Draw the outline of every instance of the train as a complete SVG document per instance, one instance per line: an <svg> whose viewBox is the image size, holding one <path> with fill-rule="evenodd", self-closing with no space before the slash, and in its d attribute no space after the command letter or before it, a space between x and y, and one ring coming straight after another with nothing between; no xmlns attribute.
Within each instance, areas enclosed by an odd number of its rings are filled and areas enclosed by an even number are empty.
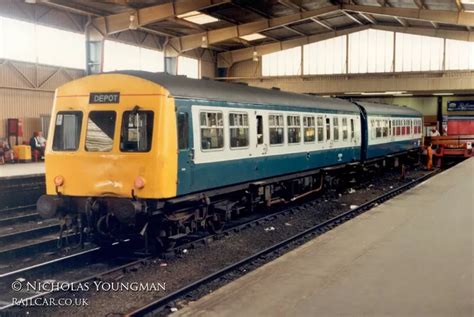
<svg viewBox="0 0 474 317"><path fill-rule="evenodd" d="M202 229L217 232L231 219L243 213L297 200L328 187L336 186L358 171L364 171L371 166L398 165L402 158L419 152L422 135L422 114L407 107L323 97L252 87L247 85L140 71L117 71L87 76L63 85L56 90L45 160L47 192L37 201L37 211L45 218L59 217L63 235L70 233L106 243L132 236L143 236L150 244L164 247Z"/></svg>

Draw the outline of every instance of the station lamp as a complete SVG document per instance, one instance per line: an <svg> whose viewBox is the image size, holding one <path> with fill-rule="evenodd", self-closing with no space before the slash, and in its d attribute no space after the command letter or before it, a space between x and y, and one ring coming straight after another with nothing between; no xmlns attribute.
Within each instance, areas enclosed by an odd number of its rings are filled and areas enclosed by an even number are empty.
<svg viewBox="0 0 474 317"><path fill-rule="evenodd" d="M129 27L130 30L137 30L138 28L138 23L137 18L135 13L134 13L132 14L131 14L129 18L130 22Z"/></svg>
<svg viewBox="0 0 474 317"><path fill-rule="evenodd" d="M255 51L254 50L252 59L254 62L258 62L259 58L258 60L258 53L259 52Z"/></svg>

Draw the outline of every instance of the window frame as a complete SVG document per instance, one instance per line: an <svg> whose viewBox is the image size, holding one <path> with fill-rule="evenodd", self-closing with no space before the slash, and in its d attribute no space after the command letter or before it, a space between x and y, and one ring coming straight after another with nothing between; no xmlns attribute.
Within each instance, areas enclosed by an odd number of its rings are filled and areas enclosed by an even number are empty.
<svg viewBox="0 0 474 317"><path fill-rule="evenodd" d="M303 115L303 143L306 144L314 144L316 141L316 120L315 116L311 115ZM308 129L313 129L314 133L313 134L313 140L311 141L306 141L306 130ZM306 124L308 121L307 119L312 119L313 125L313 126L308 125L307 127ZM305 121L306 118L306 122Z"/></svg>
<svg viewBox="0 0 474 317"><path fill-rule="evenodd" d="M282 113L269 113L267 117L268 121L268 126L269 142L269 146L284 146L285 144L285 115ZM282 142L280 143L272 143L271 133L271 129L282 129L283 131L282 136ZM270 116L281 117L282 119L282 125L271 125L270 120Z"/></svg>
<svg viewBox="0 0 474 317"><path fill-rule="evenodd" d="M82 111L74 110L70 110L68 111L58 111L54 119L54 128L53 141L51 147L52 151L55 152L76 152L80 149L80 145L82 136L82 128L84 116L84 112ZM78 135L77 145L74 149L66 150L62 149L62 150L55 149L55 142L57 130L57 126L58 115L63 115L65 114L72 114L79 115L79 125L78 123L79 131ZM60 120L64 120L64 116L63 118Z"/></svg>
<svg viewBox="0 0 474 317"><path fill-rule="evenodd" d="M331 121L332 123L331 117L326 116L324 121L325 127L325 142L330 141L332 140L331 135L332 126Z"/></svg>
<svg viewBox="0 0 474 317"><path fill-rule="evenodd" d="M84 150L85 152L96 153L109 153L113 151L114 150L115 142L115 138L117 121L118 115L117 117L117 112L114 110L92 110L87 113L86 132L85 131L84 145ZM109 151L92 151L87 149L87 140L89 129L89 125L90 115L93 113L102 113L104 112L109 112L114 114L114 125L113 132L112 143L111 147ZM121 133L120 136L121 138Z"/></svg>
<svg viewBox="0 0 474 317"><path fill-rule="evenodd" d="M375 122L375 139L379 139L382 138L382 132L381 119L376 119Z"/></svg>
<svg viewBox="0 0 474 317"><path fill-rule="evenodd" d="M149 145L146 150L141 151L137 150L129 151L125 150L122 146L122 134L124 126L124 118L126 113L131 113L134 111L132 110L126 110L121 113L120 121L120 130L119 149L120 153L146 153L151 152L151 151L153 147L153 137L155 126L155 112L152 110L144 109L142 110L138 110L137 113L150 113L151 115L151 123L152 121L151 130L149 144Z"/></svg>
<svg viewBox="0 0 474 317"><path fill-rule="evenodd" d="M348 142L349 140L349 133L348 118L346 117L342 117L341 123L342 133L342 142ZM346 135L346 137L343 136Z"/></svg>
<svg viewBox="0 0 474 317"><path fill-rule="evenodd" d="M228 113L228 120L229 140L229 148L232 150L237 150L248 149L250 146L250 125L249 120L250 118L248 113L243 111L232 111ZM232 136L231 129L240 129L238 128L243 128L247 129L247 144L246 146L232 147ZM230 121L230 116L233 115L240 115L247 116L247 125L246 127L242 126L231 126Z"/></svg>
<svg viewBox="0 0 474 317"><path fill-rule="evenodd" d="M325 123L324 116L322 115L318 116L317 115L315 123L317 131L317 142L320 143L324 143L326 138L325 137ZM323 138L319 139L319 129L321 129L322 133L322 137ZM321 119L321 126L319 123L319 119Z"/></svg>
<svg viewBox="0 0 474 317"><path fill-rule="evenodd" d="M355 140L355 120L354 118L350 118L350 140L353 141Z"/></svg>
<svg viewBox="0 0 474 317"><path fill-rule="evenodd" d="M199 110L199 114L198 118L199 122L199 131L200 143L199 145L201 152L215 152L224 151L226 147L225 136L225 120L223 111L217 110ZM201 123L201 114L203 113L215 113L216 115L221 114L222 116L222 126L219 126L214 129L222 129L222 147L217 148L203 149L202 144L203 139L202 136L202 128L211 129L213 128L208 126L203 127ZM216 121L218 124L218 117L217 115ZM207 115L206 118L206 124L208 124L207 119Z"/></svg>
<svg viewBox="0 0 474 317"><path fill-rule="evenodd" d="M290 145L296 145L301 144L302 138L301 118L301 115L299 114L287 114L286 117L286 128L287 144ZM290 129L296 129L296 127L299 131L299 137L298 142L290 142ZM298 125L291 125L289 124L290 118L297 118L298 122Z"/></svg>
<svg viewBox="0 0 474 317"><path fill-rule="evenodd" d="M339 116L333 116L332 118L333 138L334 142L338 142L341 141L340 136L340 129L339 120ZM336 136L336 130L337 132L337 139Z"/></svg>

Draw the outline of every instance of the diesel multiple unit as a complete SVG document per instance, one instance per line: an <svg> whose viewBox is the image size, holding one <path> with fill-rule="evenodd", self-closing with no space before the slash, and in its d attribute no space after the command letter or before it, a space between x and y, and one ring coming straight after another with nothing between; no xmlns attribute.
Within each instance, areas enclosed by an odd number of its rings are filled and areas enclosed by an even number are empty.
<svg viewBox="0 0 474 317"><path fill-rule="evenodd" d="M161 244L203 228L217 230L229 219L244 211L250 211L257 207L292 201L318 190L370 165L396 164L401 156L419 150L422 133L422 118L420 113L410 108L311 96L207 80L198 80L158 73L124 71L89 76L66 84L57 90L46 152L46 176L47 194L38 201L39 212L46 217L61 217L66 230L108 241L130 234L141 233Z"/></svg>

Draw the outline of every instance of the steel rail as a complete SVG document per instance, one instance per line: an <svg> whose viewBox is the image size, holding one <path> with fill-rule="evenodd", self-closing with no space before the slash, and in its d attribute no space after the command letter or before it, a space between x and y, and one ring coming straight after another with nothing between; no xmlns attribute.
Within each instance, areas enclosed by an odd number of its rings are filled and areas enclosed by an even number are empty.
<svg viewBox="0 0 474 317"><path fill-rule="evenodd" d="M23 223L33 221L38 221L42 219L38 213L31 213L29 214L24 214L16 216L5 218L0 219L0 227L3 227L20 223Z"/></svg>
<svg viewBox="0 0 474 317"><path fill-rule="evenodd" d="M14 217L15 215L20 213L22 214L26 213L30 211L35 211L36 205L37 204L28 204L28 205L13 207L5 209L0 210L0 219L5 219L10 217Z"/></svg>
<svg viewBox="0 0 474 317"><path fill-rule="evenodd" d="M58 232L60 227L59 224L47 224L49 225L29 229L24 231L14 232L0 236L0 245L19 241L32 239Z"/></svg>
<svg viewBox="0 0 474 317"><path fill-rule="evenodd" d="M55 270L55 274L59 269L73 269L71 275L75 269L81 269L86 265L90 265L90 261L97 258L96 263L100 263L101 259L106 265L111 258L105 257L102 259L101 257L107 254L101 247L94 247L94 248L73 254L68 256L37 264L24 268L5 273L0 275L0 285L6 286L10 285L19 278L35 280L35 276L40 275ZM138 259L135 258L127 263L118 265L105 271L90 275L84 278L76 279L68 284L73 285L77 285L84 282L96 280L103 276L117 272L133 266L139 263L143 263L151 257L147 257ZM62 291L58 289L52 289L48 291L44 291L22 299L27 300L32 300L36 298L54 294ZM0 306L0 311L15 307L15 304L11 303ZM115 249L123 249L123 243L115 243L112 247ZM130 241L125 241L124 243L128 243Z"/></svg>

